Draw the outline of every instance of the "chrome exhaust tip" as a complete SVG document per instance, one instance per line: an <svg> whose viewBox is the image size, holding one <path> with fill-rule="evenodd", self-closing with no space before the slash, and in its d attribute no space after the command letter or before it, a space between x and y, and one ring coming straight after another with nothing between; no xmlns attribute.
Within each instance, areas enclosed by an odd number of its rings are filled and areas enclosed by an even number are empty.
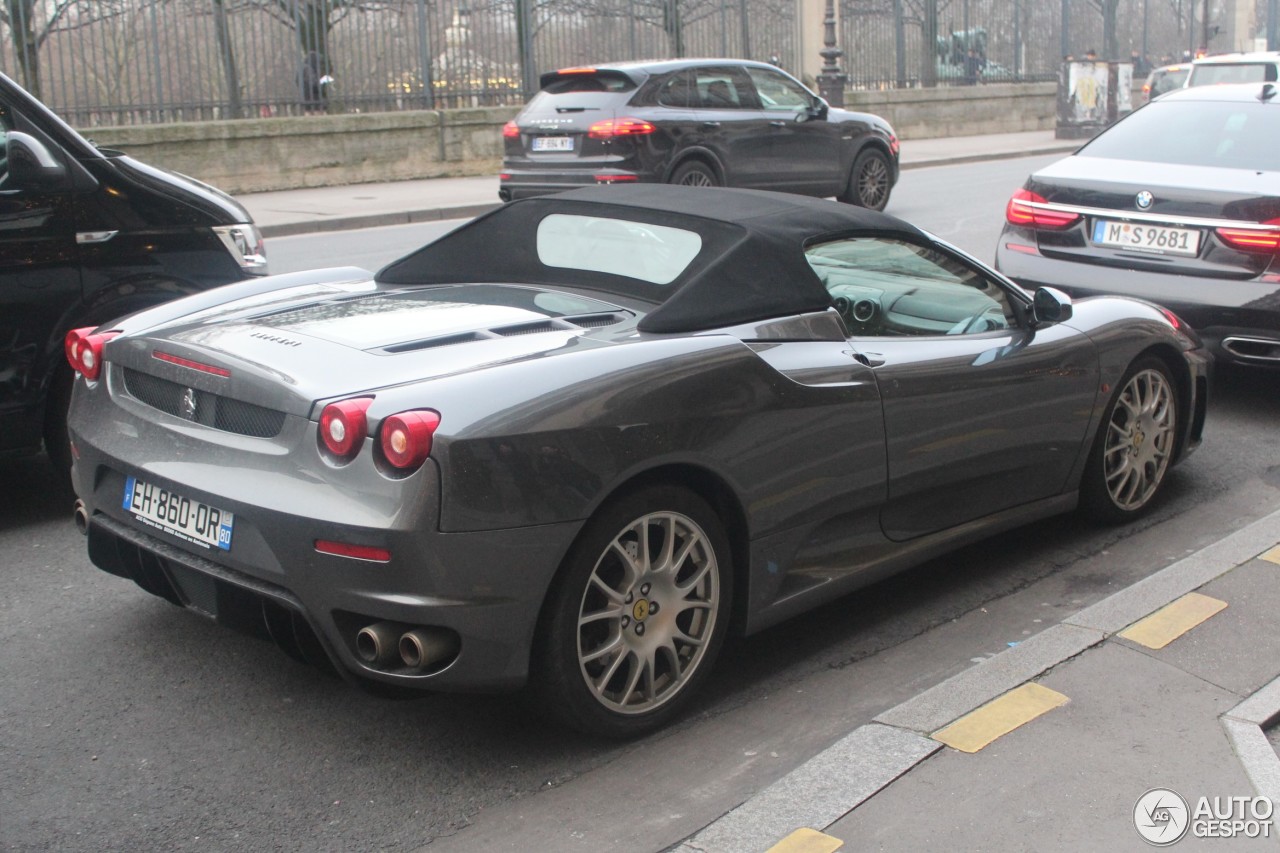
<svg viewBox="0 0 1280 853"><path fill-rule="evenodd" d="M1256 337L1230 336L1222 340L1221 345L1225 351L1242 360L1264 362L1280 362L1280 340Z"/></svg>
<svg viewBox="0 0 1280 853"><path fill-rule="evenodd" d="M425 669L451 657L457 653L459 643L457 635L445 629L435 628L417 628L404 633L399 640L399 653L404 664L413 669Z"/></svg>
<svg viewBox="0 0 1280 853"><path fill-rule="evenodd" d="M74 506L73 517L76 527L82 535L87 535L89 524L89 517L86 506L82 500L77 499Z"/></svg>
<svg viewBox="0 0 1280 853"><path fill-rule="evenodd" d="M398 653L398 640L405 627L391 622L380 622L361 628L356 637L356 652L365 663L377 666L384 665L394 660Z"/></svg>

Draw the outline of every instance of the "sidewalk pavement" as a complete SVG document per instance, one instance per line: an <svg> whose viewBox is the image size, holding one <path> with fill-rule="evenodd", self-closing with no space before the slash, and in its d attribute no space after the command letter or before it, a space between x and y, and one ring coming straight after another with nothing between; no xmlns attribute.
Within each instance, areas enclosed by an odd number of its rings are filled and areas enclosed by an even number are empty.
<svg viewBox="0 0 1280 853"><path fill-rule="evenodd" d="M354 229L476 216L499 205L497 176L427 179L245 194L238 196L266 238L317 232ZM1081 142L1056 140L1053 131L1028 132L902 141L901 168L907 169L1073 151Z"/></svg>
<svg viewBox="0 0 1280 853"><path fill-rule="evenodd" d="M1184 850L1276 849L1278 827L1270 811L1280 800L1280 760L1264 729L1280 718L1280 631L1273 630L1280 597L1280 518L1278 511L876 717L675 848L678 853L831 853L835 851L1146 850L1139 822L1157 846L1175 842Z"/></svg>

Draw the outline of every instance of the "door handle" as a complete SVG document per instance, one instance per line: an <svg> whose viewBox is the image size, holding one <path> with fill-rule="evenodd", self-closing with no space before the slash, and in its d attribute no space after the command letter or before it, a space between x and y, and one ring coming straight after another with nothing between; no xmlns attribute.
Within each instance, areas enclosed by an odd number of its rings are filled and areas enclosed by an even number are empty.
<svg viewBox="0 0 1280 853"><path fill-rule="evenodd" d="M772 127L779 128L783 128L787 126L787 122L780 120L771 120L768 124Z"/></svg>
<svg viewBox="0 0 1280 853"><path fill-rule="evenodd" d="M76 234L77 243L82 245L103 243L110 240L119 233L116 229L108 231L80 232Z"/></svg>
<svg viewBox="0 0 1280 853"><path fill-rule="evenodd" d="M702 127L712 129L721 127L721 123L717 121L705 121L702 123Z"/></svg>
<svg viewBox="0 0 1280 853"><path fill-rule="evenodd" d="M868 367L877 367L882 366L887 361L882 353L851 351L849 354L856 360Z"/></svg>

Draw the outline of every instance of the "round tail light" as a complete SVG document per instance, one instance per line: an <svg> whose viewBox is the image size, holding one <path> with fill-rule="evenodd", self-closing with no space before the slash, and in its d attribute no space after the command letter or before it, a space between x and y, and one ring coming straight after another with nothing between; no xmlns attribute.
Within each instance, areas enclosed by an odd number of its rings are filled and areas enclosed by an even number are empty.
<svg viewBox="0 0 1280 853"><path fill-rule="evenodd" d="M418 410L399 413L385 418L382 423L380 445L386 459L394 467L400 469L412 469L422 464L431 452L434 433L440 422L440 414L430 410Z"/></svg>
<svg viewBox="0 0 1280 853"><path fill-rule="evenodd" d="M340 401L327 405L322 411L320 419L320 437L325 447L338 458L347 459L355 456L367 434L367 422L366 413L373 400L371 396Z"/></svg>
<svg viewBox="0 0 1280 853"><path fill-rule="evenodd" d="M103 348L106 342L118 335L118 331L94 333L95 327L83 327L69 331L64 340L64 348L68 362L73 369L80 373L88 380L96 380L100 375L103 362Z"/></svg>

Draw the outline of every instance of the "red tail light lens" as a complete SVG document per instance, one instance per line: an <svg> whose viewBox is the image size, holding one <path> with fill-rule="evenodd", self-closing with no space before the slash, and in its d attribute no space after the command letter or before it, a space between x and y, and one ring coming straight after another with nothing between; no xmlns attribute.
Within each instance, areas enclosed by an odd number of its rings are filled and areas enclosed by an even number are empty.
<svg viewBox="0 0 1280 853"><path fill-rule="evenodd" d="M320 419L320 437L325 447L332 453L340 458L347 459L355 456L367 434L367 410L373 401L373 397L362 397L331 403L323 409Z"/></svg>
<svg viewBox="0 0 1280 853"><path fill-rule="evenodd" d="M890 152L894 155L898 155L900 151L900 141L895 135L891 135L889 141Z"/></svg>
<svg viewBox="0 0 1280 853"><path fill-rule="evenodd" d="M375 562L390 562L391 554L388 549L372 546L365 546L329 540L314 540L314 547L317 552L344 557Z"/></svg>
<svg viewBox="0 0 1280 853"><path fill-rule="evenodd" d="M1218 236L1226 243L1232 247L1246 251L1265 252L1275 252L1280 251L1280 217L1260 224L1264 226L1271 226L1272 230L1261 228L1219 228L1215 229Z"/></svg>
<svg viewBox="0 0 1280 853"><path fill-rule="evenodd" d="M95 380L100 376L103 360L103 347L105 342L119 335L118 331L94 333L95 327L83 327L69 331L64 340L64 348L68 362L72 368L89 380Z"/></svg>
<svg viewBox="0 0 1280 853"><path fill-rule="evenodd" d="M502 134L504 138L519 138L520 134L520 131L515 121L512 120L505 123L502 129Z"/></svg>
<svg viewBox="0 0 1280 853"><path fill-rule="evenodd" d="M597 122L591 125L588 132L589 138L598 139L610 139L614 137L645 135L656 132L656 127L650 123L640 119L628 117Z"/></svg>
<svg viewBox="0 0 1280 853"><path fill-rule="evenodd" d="M1068 211L1040 208L1032 205L1048 204L1046 199L1035 193L1025 189L1021 189L1013 194L1006 208L1006 219L1011 224L1036 228L1057 229L1065 228L1080 220L1080 214Z"/></svg>
<svg viewBox="0 0 1280 853"><path fill-rule="evenodd" d="M383 420L381 431L381 448L388 462L398 469L413 469L422 464L431 452L434 433L440 424L440 414L430 410L414 410L393 415Z"/></svg>
<svg viewBox="0 0 1280 853"><path fill-rule="evenodd" d="M632 175L596 174L594 177L597 183L604 184L638 182L638 176Z"/></svg>

